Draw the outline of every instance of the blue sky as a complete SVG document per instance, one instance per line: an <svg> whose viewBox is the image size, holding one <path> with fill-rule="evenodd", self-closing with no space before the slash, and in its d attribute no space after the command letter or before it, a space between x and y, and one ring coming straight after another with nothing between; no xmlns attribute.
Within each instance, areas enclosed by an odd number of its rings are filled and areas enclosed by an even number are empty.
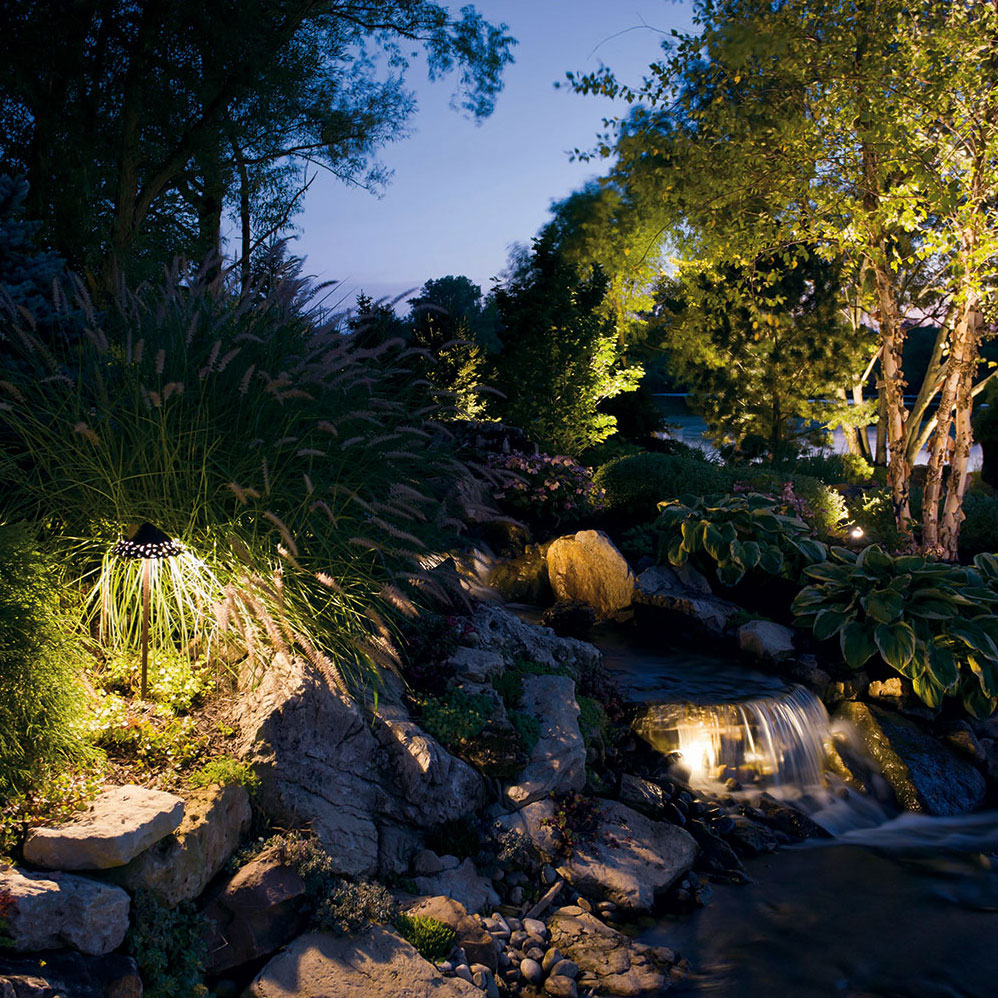
<svg viewBox="0 0 998 998"><path fill-rule="evenodd" d="M628 82L638 82L649 64L660 55L659 41L673 28L689 28L690 4L651 0L476 0L475 6L490 22L505 22L518 43L493 115L478 125L449 108L454 82L449 77L429 85L422 68L414 63L408 81L417 94L419 108L412 121L412 136L382 149L381 160L396 173L381 199L321 173L306 197L304 212L296 220L301 232L293 251L307 256L307 272L323 279L343 282L335 296L351 307L360 289L376 298L393 298L433 277L464 273L487 291L504 266L511 244L528 241L549 218L549 206L601 172L599 163L570 163L569 150L593 146L603 118L627 110L603 98L579 95L553 86L569 70L592 71L604 62Z"/></svg>

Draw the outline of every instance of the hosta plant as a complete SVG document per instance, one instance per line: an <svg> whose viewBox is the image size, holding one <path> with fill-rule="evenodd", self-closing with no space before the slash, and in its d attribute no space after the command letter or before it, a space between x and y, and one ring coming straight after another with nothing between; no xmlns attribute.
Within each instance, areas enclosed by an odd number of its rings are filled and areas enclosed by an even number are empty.
<svg viewBox="0 0 998 998"><path fill-rule="evenodd" d="M659 504L659 515L651 530L659 562L667 561L675 567L691 561L708 570L713 567L719 580L725 585L732 586L741 581L747 571L757 569L769 574L790 579L797 578L803 566L822 561L826 556L826 546L811 537L808 526L799 518L780 512L770 497L752 493L741 495L711 495L704 497L685 496Z"/></svg>
<svg viewBox="0 0 998 998"><path fill-rule="evenodd" d="M804 569L812 581L796 598L793 605L797 625L811 627L817 639L838 638L843 659L851 669L859 669L875 656L912 682L916 694L930 707L938 707L946 695L959 697L968 711L979 718L989 716L998 704L998 617L993 616L998 597L998 560L992 555L979 555L973 567L954 566L915 555L891 556L874 544L857 553L833 546L830 560Z"/></svg>

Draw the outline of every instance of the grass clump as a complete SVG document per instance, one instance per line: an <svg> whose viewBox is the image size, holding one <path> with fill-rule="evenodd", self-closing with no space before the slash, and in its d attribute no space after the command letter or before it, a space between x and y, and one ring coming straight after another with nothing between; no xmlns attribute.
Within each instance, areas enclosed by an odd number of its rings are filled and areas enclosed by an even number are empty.
<svg viewBox="0 0 998 998"><path fill-rule="evenodd" d="M452 950L456 942L456 933L452 928L439 920L431 917L418 915L412 916L403 913L396 917L395 924L403 938L411 944L424 959L434 962L444 959Z"/></svg>
<svg viewBox="0 0 998 998"><path fill-rule="evenodd" d="M234 785L244 786L251 793L259 788L260 778L249 763L226 756L219 756L208 761L191 775L190 784L194 787L205 787L216 784L221 786Z"/></svg>

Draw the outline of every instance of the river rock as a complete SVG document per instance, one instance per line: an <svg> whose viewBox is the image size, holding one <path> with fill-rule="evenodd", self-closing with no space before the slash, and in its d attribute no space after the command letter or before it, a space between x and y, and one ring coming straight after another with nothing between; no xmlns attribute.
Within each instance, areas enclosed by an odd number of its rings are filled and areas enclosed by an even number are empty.
<svg viewBox="0 0 998 998"><path fill-rule="evenodd" d="M485 908L498 906L500 899L489 879L479 876L472 860L468 858L455 869L445 870L431 877L415 877L415 883L418 891L422 894L433 896L444 895L458 901L469 912L477 913Z"/></svg>
<svg viewBox="0 0 998 998"><path fill-rule="evenodd" d="M14 903L7 917L6 931L12 940L12 949L19 951L43 950L68 946L88 955L103 955L116 949L123 941L128 928L130 901L128 894L120 888L68 873L34 873L8 867L0 869L0 894L8 894Z"/></svg>
<svg viewBox="0 0 998 998"><path fill-rule="evenodd" d="M522 621L508 610L496 604L486 603L477 608L471 620L475 631L470 639L477 647L498 652L508 664L520 658L570 673L575 680L595 674L601 664L601 653L592 645L576 639L558 637L548 628L539 627Z"/></svg>
<svg viewBox="0 0 998 998"><path fill-rule="evenodd" d="M645 570L638 576L633 601L637 604L676 614L693 621L712 634L720 634L725 631L732 616L743 611L736 604L690 587L683 582L675 570L668 566L660 565Z"/></svg>
<svg viewBox="0 0 998 998"><path fill-rule="evenodd" d="M181 902L200 895L209 882L221 869L237 847L252 820L248 793L243 786L234 784L223 787L215 785L193 791L187 798L183 821L174 833L165 837L125 866L110 872L109 879L133 892L138 889L150 890L164 905L172 908Z"/></svg>
<svg viewBox="0 0 998 998"><path fill-rule="evenodd" d="M245 992L244 998L412 998L480 998L483 993L473 984L457 978L445 978L407 942L385 928L375 927L363 935L349 937L317 932L301 936L268 963Z"/></svg>
<svg viewBox="0 0 998 998"><path fill-rule="evenodd" d="M553 943L577 965L580 985L587 993L634 998L661 994L668 989L676 973L677 958L668 948L646 946L611 928L591 914L574 908L557 911L548 922Z"/></svg>
<svg viewBox="0 0 998 998"><path fill-rule="evenodd" d="M403 873L419 843L409 826L426 828L474 811L483 791L479 776L418 728L386 693L375 716L333 687L310 661L277 655L252 695L240 699L235 720L240 730L239 755L253 764L262 782L257 796L266 814L285 827L310 826L342 875L368 876L380 868Z"/></svg>
<svg viewBox="0 0 998 998"><path fill-rule="evenodd" d="M100 956L88 956L69 950L59 951L48 951L39 956L0 956L0 995L4 998L59 998L66 995L72 998L142 998L143 988L135 960L120 954L111 954Z"/></svg>
<svg viewBox="0 0 998 998"><path fill-rule="evenodd" d="M515 783L507 788L507 797L516 808L547 796L553 792L564 792L581 789L585 783L586 748L579 727L579 707L575 697L575 681L568 676L552 675L526 675L523 680L522 709L539 721L540 736L530 753L529 760Z"/></svg>
<svg viewBox="0 0 998 998"><path fill-rule="evenodd" d="M217 888L203 911L209 921L207 970L217 973L244 964L274 952L300 932L303 926L302 907L305 894L305 883L296 870L282 862L277 848L271 846L255 857Z"/></svg>
<svg viewBox="0 0 998 998"><path fill-rule="evenodd" d="M580 601L592 607L598 619L607 619L631 604L635 584L634 575L626 561L604 531L584 530L575 534L561 537L552 542L547 552L548 575L553 592L559 600Z"/></svg>
<svg viewBox="0 0 998 998"><path fill-rule="evenodd" d="M592 838L578 842L571 856L558 860L558 872L580 892L609 900L622 907L638 911L652 911L659 897L691 869L697 852L696 842L686 831L669 823L653 821L618 802L599 800L602 814L597 831ZM530 804L513 814L498 820L502 827L518 829L533 841L540 851L551 858L559 854L558 838L547 823L555 813L555 802L549 799Z"/></svg>
<svg viewBox="0 0 998 998"><path fill-rule="evenodd" d="M792 657L795 653L795 648L792 629L776 622L765 620L753 620L745 623L736 631L741 652L764 661L779 662Z"/></svg>
<svg viewBox="0 0 998 998"><path fill-rule="evenodd" d="M406 915L415 916L423 916L435 918L452 928L456 935L456 946L464 950L467 959L470 963L484 966L494 973L497 969L497 949L493 937L486 929L481 918L469 914L462 904L452 898L441 896L422 899L406 911Z"/></svg>
<svg viewBox="0 0 998 998"><path fill-rule="evenodd" d="M140 853L175 830L181 822L184 812L184 800L174 795L138 786L112 787L98 795L85 812L56 828L40 827L30 830L22 852L26 862L48 869L73 871L106 869L123 866Z"/></svg>
<svg viewBox="0 0 998 998"><path fill-rule="evenodd" d="M665 804L669 802L668 797L659 785L653 782L631 774L623 774L620 779L618 794L620 801L624 804L654 820L666 820L664 813Z"/></svg>
<svg viewBox="0 0 998 998"><path fill-rule="evenodd" d="M857 729L867 753L875 759L893 790L899 805L906 810L922 811L939 816L962 814L973 810L983 802L986 791L985 779L971 763L958 755L921 729L917 724L901 715L859 702L848 701L838 706L836 716L852 723Z"/></svg>

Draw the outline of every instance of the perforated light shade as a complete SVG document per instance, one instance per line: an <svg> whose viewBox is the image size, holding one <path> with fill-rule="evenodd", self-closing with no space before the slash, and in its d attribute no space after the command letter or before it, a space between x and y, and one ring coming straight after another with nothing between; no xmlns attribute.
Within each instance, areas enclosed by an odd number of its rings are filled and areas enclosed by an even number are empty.
<svg viewBox="0 0 998 998"><path fill-rule="evenodd" d="M181 544L150 523L144 522L130 538L118 541L112 548L112 554L122 559L154 559L172 557L181 554L184 549Z"/></svg>

